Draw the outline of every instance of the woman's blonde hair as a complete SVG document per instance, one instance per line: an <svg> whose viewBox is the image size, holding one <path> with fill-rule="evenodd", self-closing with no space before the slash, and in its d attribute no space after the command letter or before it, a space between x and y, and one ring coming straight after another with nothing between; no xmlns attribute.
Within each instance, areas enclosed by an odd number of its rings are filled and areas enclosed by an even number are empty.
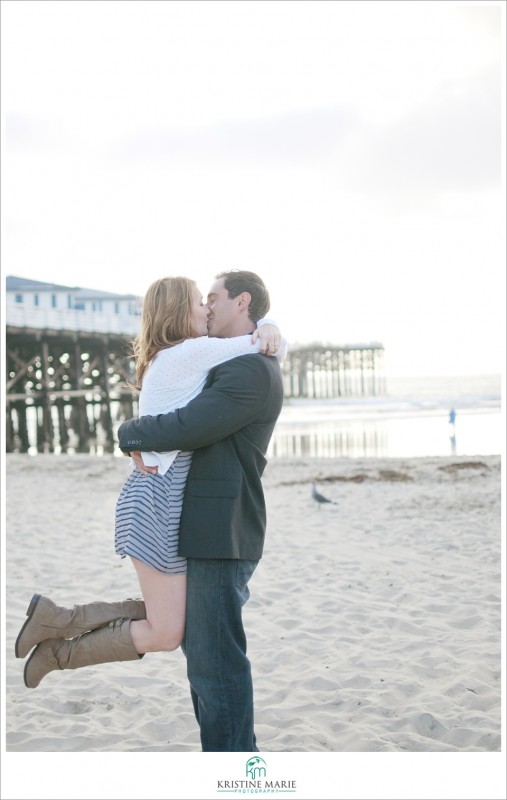
<svg viewBox="0 0 507 800"><path fill-rule="evenodd" d="M142 380L148 366L160 350L173 346L189 338L196 337L192 325L192 311L193 291L196 285L194 281L184 277L166 277L154 281L147 290L143 303L140 332L132 344L134 357L136 362L137 388L141 388Z"/></svg>

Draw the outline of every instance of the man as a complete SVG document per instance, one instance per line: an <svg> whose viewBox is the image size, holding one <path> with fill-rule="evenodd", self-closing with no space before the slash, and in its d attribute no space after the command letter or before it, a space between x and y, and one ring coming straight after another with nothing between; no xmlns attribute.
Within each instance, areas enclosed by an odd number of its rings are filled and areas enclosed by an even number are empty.
<svg viewBox="0 0 507 800"><path fill-rule="evenodd" d="M261 478L266 462L265 453L282 406L283 391L279 361L260 355L240 356L215 367L210 373L204 390L184 408L172 413L126 421L119 428L120 447L124 452L141 451L194 450L192 465L188 476L180 525L179 554L188 559L186 632L183 645L195 714L200 728L202 750L207 751L257 751L254 729L253 692L250 663L246 655L246 638L242 620L242 608L249 596L248 583L262 555L266 524L266 513ZM252 333L256 322L269 310L269 296L261 279L252 272L234 271L219 274L208 295L209 316L208 331L210 336L231 337Z"/></svg>

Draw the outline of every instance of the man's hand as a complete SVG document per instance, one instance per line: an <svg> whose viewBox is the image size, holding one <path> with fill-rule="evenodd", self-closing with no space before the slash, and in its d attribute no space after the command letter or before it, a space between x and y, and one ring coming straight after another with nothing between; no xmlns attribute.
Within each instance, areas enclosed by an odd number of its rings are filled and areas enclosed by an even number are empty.
<svg viewBox="0 0 507 800"><path fill-rule="evenodd" d="M281 335L278 327L270 323L266 323L255 330L252 336L252 343L255 343L259 338L260 344L260 352L266 355L273 356L279 349L281 341Z"/></svg>
<svg viewBox="0 0 507 800"><path fill-rule="evenodd" d="M137 469L144 474L158 474L158 466L146 466L143 461L141 451L131 451L130 454L135 464Z"/></svg>

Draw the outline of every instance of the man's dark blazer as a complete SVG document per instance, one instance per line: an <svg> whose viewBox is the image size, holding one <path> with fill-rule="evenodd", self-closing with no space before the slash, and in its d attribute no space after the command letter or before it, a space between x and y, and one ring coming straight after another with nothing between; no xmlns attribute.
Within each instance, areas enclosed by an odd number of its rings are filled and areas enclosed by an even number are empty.
<svg viewBox="0 0 507 800"><path fill-rule="evenodd" d="M204 390L185 407L171 413L128 420L119 427L119 446L125 453L133 450L148 451L190 450L194 451L186 486L180 526L179 554L186 557L205 558L259 559L262 555L266 525L266 511L261 479L266 463L265 454L283 402L283 390L280 366L275 358L262 355L247 355L232 359L211 370Z"/></svg>

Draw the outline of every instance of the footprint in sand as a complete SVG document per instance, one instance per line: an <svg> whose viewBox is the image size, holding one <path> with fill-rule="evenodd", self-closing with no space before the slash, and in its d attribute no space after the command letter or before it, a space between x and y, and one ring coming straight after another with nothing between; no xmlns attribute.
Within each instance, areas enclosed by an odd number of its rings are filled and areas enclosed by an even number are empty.
<svg viewBox="0 0 507 800"><path fill-rule="evenodd" d="M422 713L415 721L415 726L417 731L420 735L435 739L442 738L447 731L448 730L429 713Z"/></svg>

